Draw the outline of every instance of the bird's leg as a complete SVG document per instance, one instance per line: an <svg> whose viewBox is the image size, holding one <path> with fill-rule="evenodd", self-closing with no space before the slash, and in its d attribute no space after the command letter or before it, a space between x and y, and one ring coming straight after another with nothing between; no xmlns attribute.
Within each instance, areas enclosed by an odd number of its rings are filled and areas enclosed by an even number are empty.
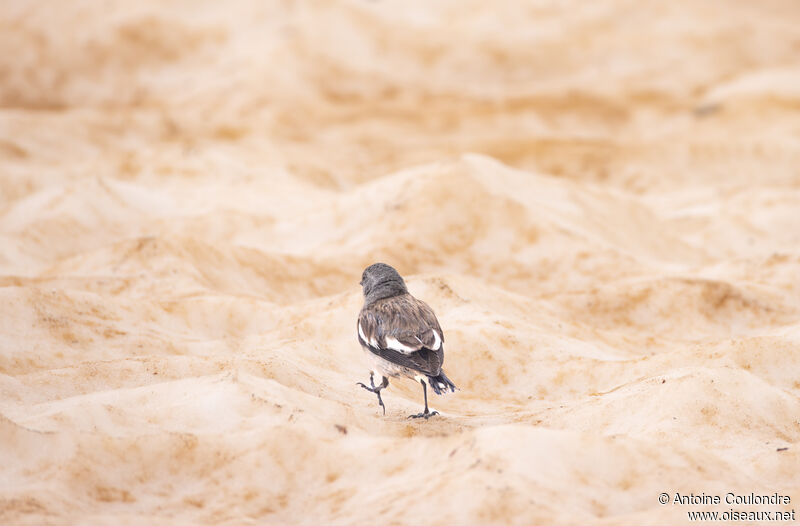
<svg viewBox="0 0 800 526"><path fill-rule="evenodd" d="M365 389L377 395L379 406L383 407L383 414L385 415L386 410L380 392L384 388L388 387L389 383L388 378L382 375L381 376L382 380L380 385L375 386L374 381L374 375L371 371L370 376L370 387L369 387L362 383L356 383Z"/></svg>
<svg viewBox="0 0 800 526"><path fill-rule="evenodd" d="M427 398L427 386L425 380L419 380L423 387L424 401L425 405L424 410L422 413L411 415L407 418L425 418L426 420L432 416L439 414L437 411L430 411L428 407Z"/></svg>

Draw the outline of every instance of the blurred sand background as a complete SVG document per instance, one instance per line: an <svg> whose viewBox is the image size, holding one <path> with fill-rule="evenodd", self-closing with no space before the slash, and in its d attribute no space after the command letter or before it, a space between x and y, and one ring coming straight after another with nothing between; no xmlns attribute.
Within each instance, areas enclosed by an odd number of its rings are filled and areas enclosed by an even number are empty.
<svg viewBox="0 0 800 526"><path fill-rule="evenodd" d="M660 506L658 493L776 492L791 496L793 505L735 509L800 509L800 7L796 1L541 2L417 1L109 1L35 2L6 0L0 7L0 457L0 521L4 524L612 524L686 524L686 509L726 511L730 506ZM376 260L391 263L406 277L411 291L434 307L446 334L446 371L462 390L431 402L442 415L424 423L405 419L421 408L420 387L396 380L385 394L387 416L355 382L368 379L355 334L362 268Z"/></svg>

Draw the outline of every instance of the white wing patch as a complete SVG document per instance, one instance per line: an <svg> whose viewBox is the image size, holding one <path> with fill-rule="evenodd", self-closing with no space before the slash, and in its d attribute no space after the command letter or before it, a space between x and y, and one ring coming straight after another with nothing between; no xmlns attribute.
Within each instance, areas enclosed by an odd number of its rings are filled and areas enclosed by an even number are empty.
<svg viewBox="0 0 800 526"><path fill-rule="evenodd" d="M409 354L416 351L417 349L412 348L405 345L400 342L396 339L392 337L386 336L386 344L388 348L407 354Z"/></svg>
<svg viewBox="0 0 800 526"><path fill-rule="evenodd" d="M438 333L435 329L431 329L433 333L435 341L431 348L433 350L437 350L440 348L441 344L441 339Z"/></svg>
<svg viewBox="0 0 800 526"><path fill-rule="evenodd" d="M359 322L358 327L358 331L359 335L364 342L369 344L370 345L375 348L378 348L377 342L375 338L373 336L372 338L368 340L364 332L363 331L361 324Z"/></svg>

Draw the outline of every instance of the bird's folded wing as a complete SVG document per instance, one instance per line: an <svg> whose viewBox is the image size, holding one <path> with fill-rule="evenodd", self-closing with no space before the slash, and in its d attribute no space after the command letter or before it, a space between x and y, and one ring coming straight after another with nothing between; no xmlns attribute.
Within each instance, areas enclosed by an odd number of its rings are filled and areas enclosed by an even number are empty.
<svg viewBox="0 0 800 526"><path fill-rule="evenodd" d="M369 347L369 350L374 354L394 364L414 370L426 375L437 376L441 370L441 356L436 352L425 349L409 354L402 353L389 349L376 349Z"/></svg>
<svg viewBox="0 0 800 526"><path fill-rule="evenodd" d="M443 351L442 347L443 337L438 321L428 305L408 295L388 299L368 306L362 309L358 322L359 342L375 354L393 363L428 374L438 375L443 359Z"/></svg>

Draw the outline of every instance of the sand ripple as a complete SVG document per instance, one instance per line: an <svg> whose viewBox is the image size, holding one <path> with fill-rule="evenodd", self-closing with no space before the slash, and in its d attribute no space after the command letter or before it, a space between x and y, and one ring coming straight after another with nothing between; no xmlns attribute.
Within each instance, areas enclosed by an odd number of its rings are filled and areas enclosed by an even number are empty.
<svg viewBox="0 0 800 526"><path fill-rule="evenodd" d="M661 524L686 522L685 508L659 505L658 493L779 492L800 503L800 88L797 60L800 13L793 1L632 3L472 2L126 2L5 2L0 12L0 69L0 523L10 523L509 524ZM361 269L378 260L390 262L406 276L411 291L435 307L446 335L446 371L462 390L432 403L443 416L420 423L404 417L418 410L420 394L411 382L392 382L384 418L371 397L355 386L366 374L354 333Z"/></svg>

